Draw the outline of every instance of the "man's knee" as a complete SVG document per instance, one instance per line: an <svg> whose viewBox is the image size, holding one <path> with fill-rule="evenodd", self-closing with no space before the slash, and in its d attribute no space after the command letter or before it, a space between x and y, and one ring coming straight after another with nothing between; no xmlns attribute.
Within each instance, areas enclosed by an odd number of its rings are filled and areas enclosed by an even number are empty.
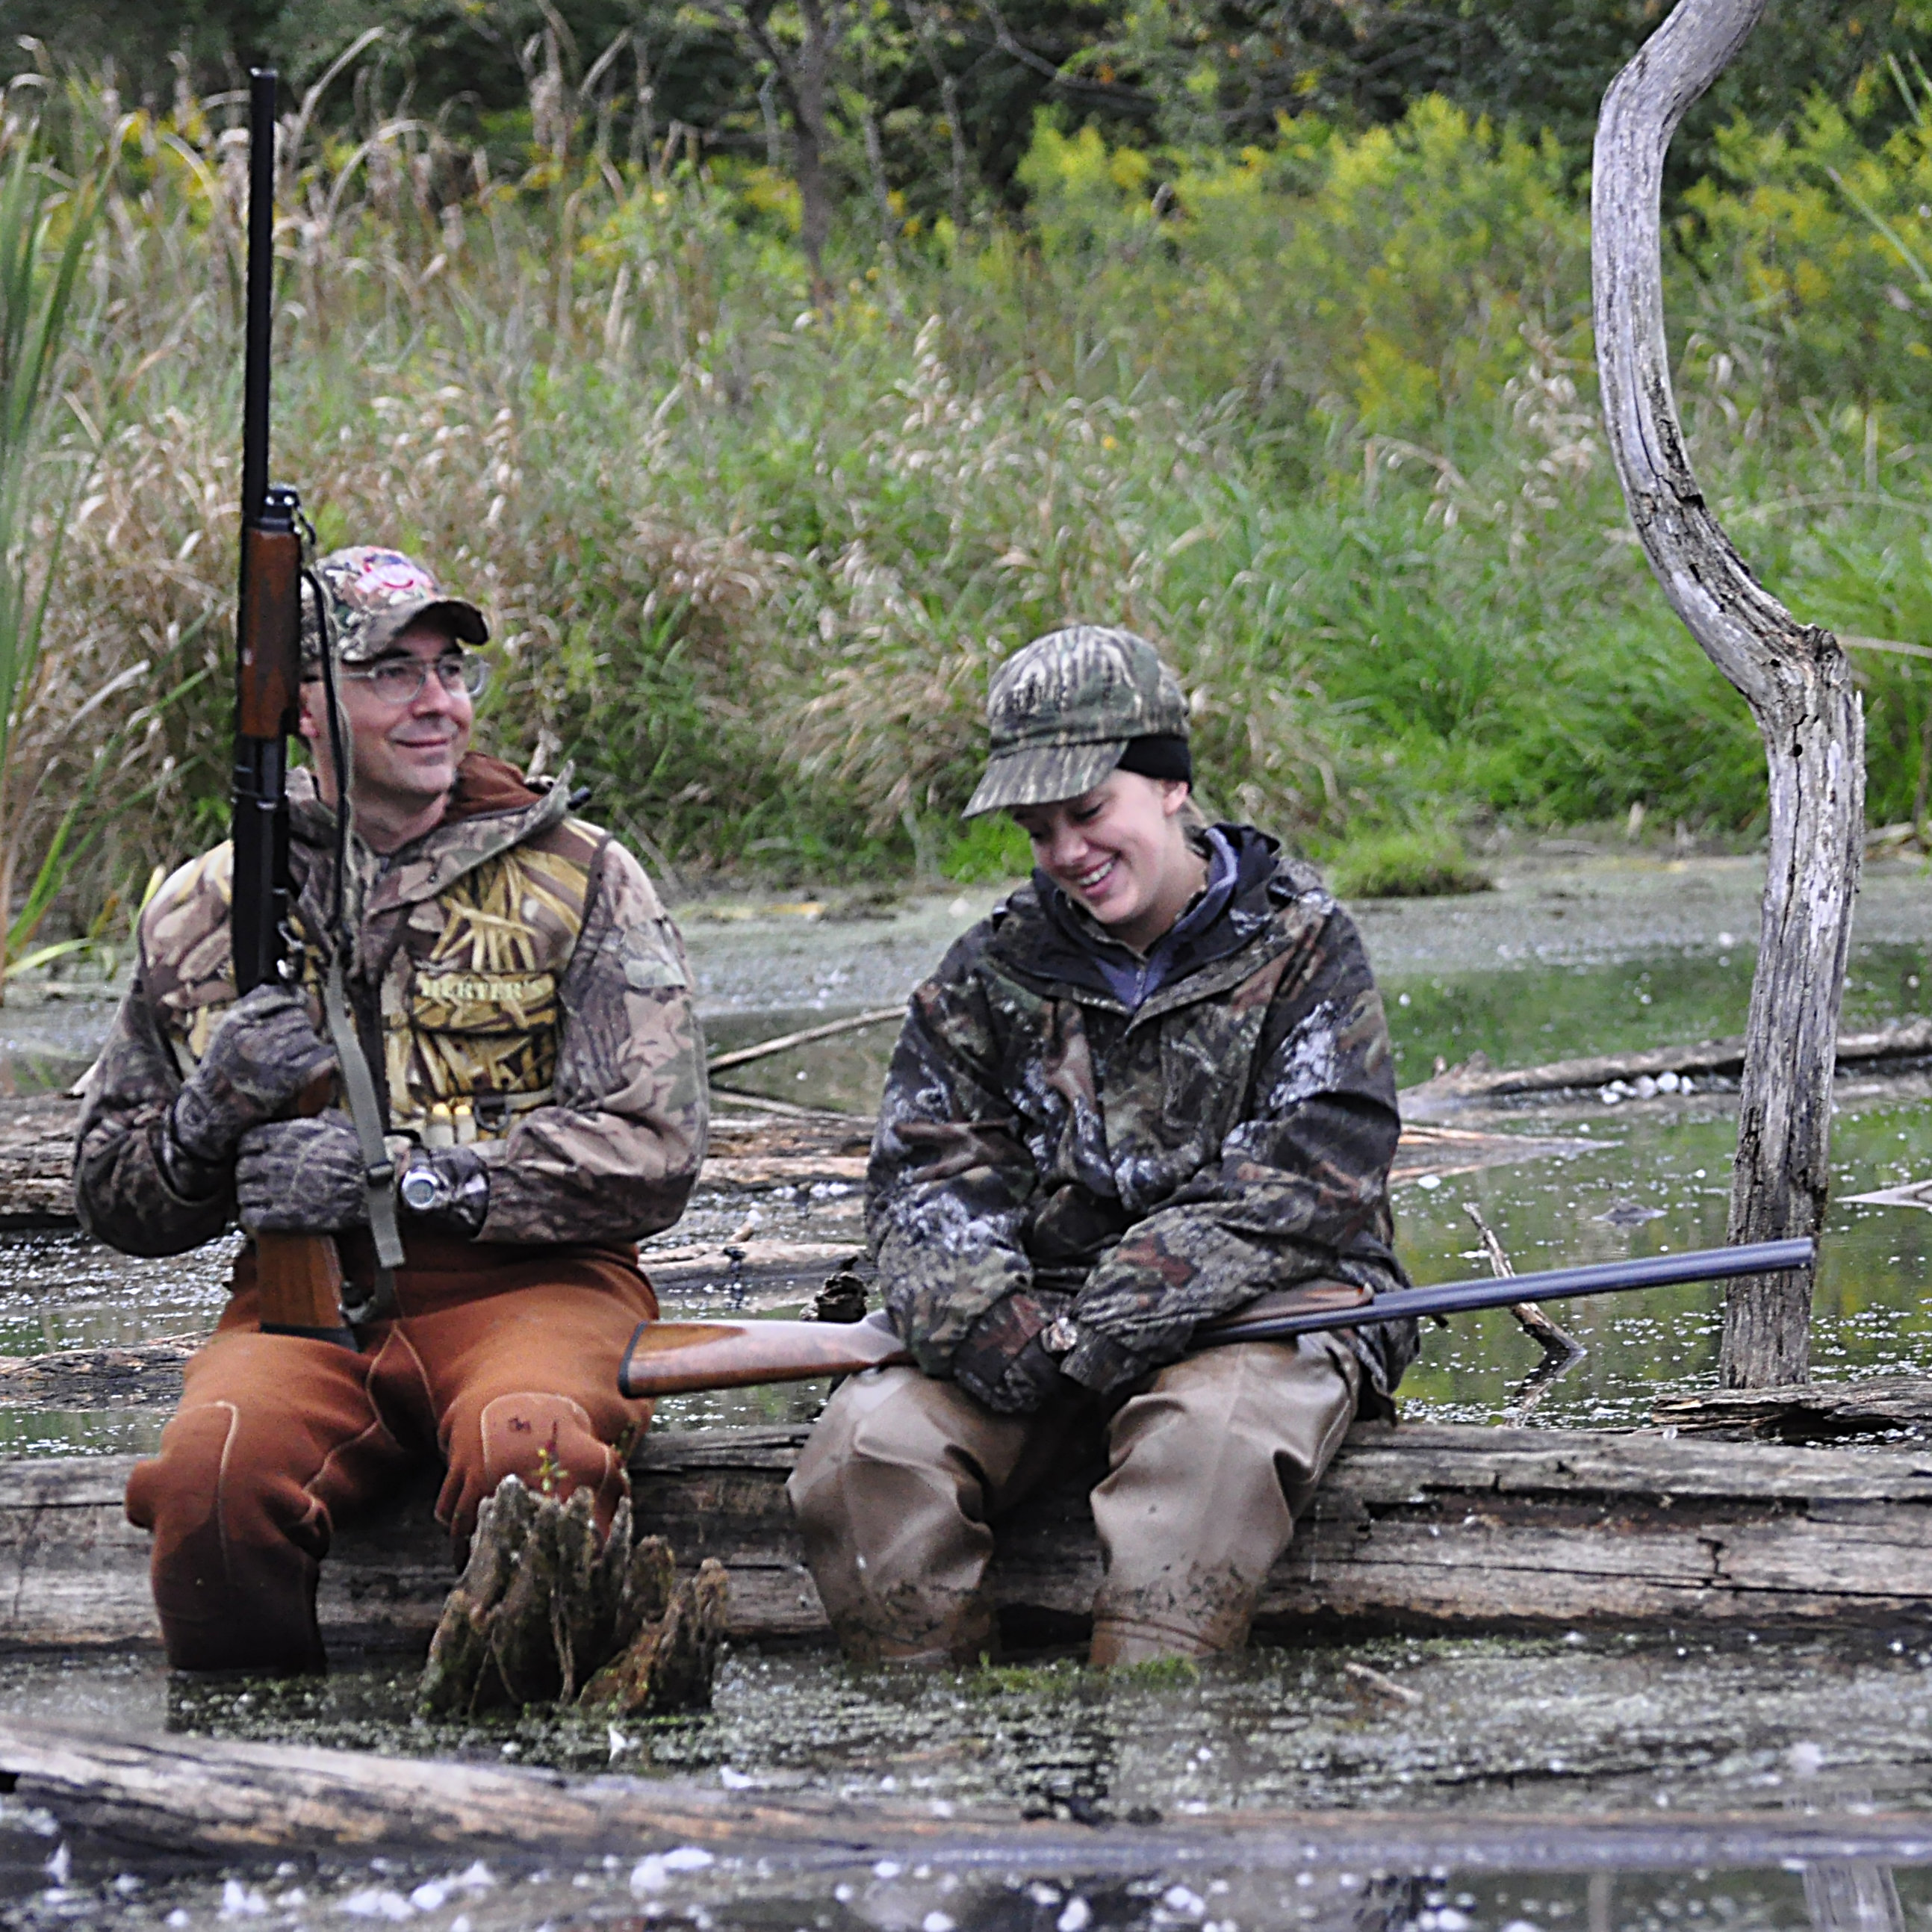
<svg viewBox="0 0 1932 1932"><path fill-rule="evenodd" d="M460 1544L467 1541L482 1503L510 1474L530 1487L562 1500L580 1489L590 1491L599 1532L608 1532L618 1504L628 1492L628 1480L620 1450L601 1438L586 1409L571 1396L540 1391L520 1391L499 1396L484 1404L472 1418L456 1418L447 1441L448 1473L437 1512Z"/></svg>
<svg viewBox="0 0 1932 1932"><path fill-rule="evenodd" d="M231 1400L212 1400L183 1411L165 1429L160 1456L136 1466L125 1500L130 1520L154 1533L150 1577L170 1664L183 1669L256 1669L284 1673L320 1669L324 1661L313 1609L316 1574L330 1535L327 1516L290 1472L256 1453L240 1407Z"/></svg>

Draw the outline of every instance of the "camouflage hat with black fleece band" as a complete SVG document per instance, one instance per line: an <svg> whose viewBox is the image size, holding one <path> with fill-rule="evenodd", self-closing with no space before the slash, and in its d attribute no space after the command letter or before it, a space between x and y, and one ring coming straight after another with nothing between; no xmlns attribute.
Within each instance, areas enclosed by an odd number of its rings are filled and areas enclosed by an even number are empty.
<svg viewBox="0 0 1932 1932"><path fill-rule="evenodd" d="M426 567L398 550L377 546L356 545L333 551L317 562L314 572L329 601L328 614L339 663L365 663L381 655L402 632L421 618L440 618L453 638L474 646L488 642L489 629L480 610L471 602L447 593ZM322 647L312 593L304 595L302 644L304 674L314 675L320 670Z"/></svg>
<svg viewBox="0 0 1932 1932"><path fill-rule="evenodd" d="M988 768L962 814L968 818L1006 808L1048 804L1080 796L1100 784L1118 766L1130 741L1146 738L1186 740L1187 704L1178 680L1150 643L1125 629L1076 625L1030 643L999 669L988 692Z"/></svg>

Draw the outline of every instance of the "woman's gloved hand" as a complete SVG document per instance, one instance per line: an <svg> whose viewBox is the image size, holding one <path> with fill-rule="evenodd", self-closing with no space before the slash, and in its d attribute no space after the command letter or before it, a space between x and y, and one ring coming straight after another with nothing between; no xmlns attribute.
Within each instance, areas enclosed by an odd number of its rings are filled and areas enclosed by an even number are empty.
<svg viewBox="0 0 1932 1932"><path fill-rule="evenodd" d="M280 984L265 983L239 1000L216 1029L201 1060L175 1099L164 1124L161 1153L168 1180L184 1198L202 1198L216 1192L244 1133L278 1115L316 1078L335 1067L334 1054L316 1030L302 994Z"/></svg>
<svg viewBox="0 0 1932 1932"><path fill-rule="evenodd" d="M1048 1291L1029 1289L1011 1292L994 1304L970 1329L952 1357L952 1376L959 1386L997 1414L1034 1413L1054 1397L1079 1392L1062 1376L1058 1360L1047 1351L1042 1336L1071 1306L1072 1297Z"/></svg>

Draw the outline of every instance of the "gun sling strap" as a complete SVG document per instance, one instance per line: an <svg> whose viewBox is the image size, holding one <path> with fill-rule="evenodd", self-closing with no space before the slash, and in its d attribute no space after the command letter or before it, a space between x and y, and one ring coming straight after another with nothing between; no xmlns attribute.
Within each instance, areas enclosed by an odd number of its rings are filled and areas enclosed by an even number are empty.
<svg viewBox="0 0 1932 1932"><path fill-rule="evenodd" d="M358 1327L391 1313L395 1305L394 1272L406 1259L398 1221L394 1183L396 1168L386 1146L381 1106L368 1060L347 1004L343 946L338 943L332 950L322 986L325 1016L340 1069L345 1095L363 1162L366 1200L377 1263L373 1288L368 1298L350 1305L345 1283L344 1316Z"/></svg>

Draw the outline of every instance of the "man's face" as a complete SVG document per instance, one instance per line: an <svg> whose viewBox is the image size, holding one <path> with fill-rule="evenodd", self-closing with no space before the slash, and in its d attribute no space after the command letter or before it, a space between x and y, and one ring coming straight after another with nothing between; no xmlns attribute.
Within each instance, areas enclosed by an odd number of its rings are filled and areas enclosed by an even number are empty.
<svg viewBox="0 0 1932 1932"><path fill-rule="evenodd" d="M337 683L352 742L353 802L358 808L376 808L403 813L424 810L452 790L458 764L469 747L473 722L473 700L465 688L450 688L435 669L439 662L463 654L460 643L434 622L418 622L399 634L378 658L366 664L342 667ZM330 794L334 791L323 688L319 679L302 687L301 727ZM427 674L414 698L399 701L382 694L382 666L400 667L412 661Z"/></svg>

